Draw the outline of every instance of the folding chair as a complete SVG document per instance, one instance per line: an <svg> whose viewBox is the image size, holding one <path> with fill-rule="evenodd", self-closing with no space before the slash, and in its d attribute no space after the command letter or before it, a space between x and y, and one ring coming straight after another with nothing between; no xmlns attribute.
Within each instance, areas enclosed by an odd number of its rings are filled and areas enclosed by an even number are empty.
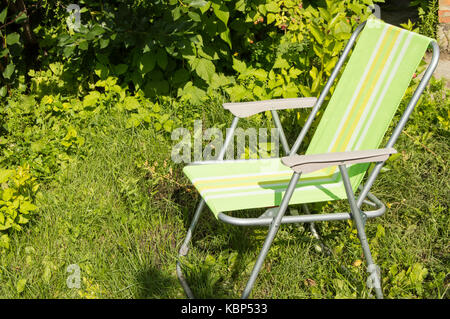
<svg viewBox="0 0 450 319"><path fill-rule="evenodd" d="M255 102L227 103L223 106L234 115L230 131L216 160L193 163L184 168L184 172L202 196L178 256L186 256L193 232L206 203L218 220L234 225L245 226L269 226L268 233L241 298L248 297L274 238L281 224L294 223L313 223L319 221L354 220L367 265L368 278L367 285L375 290L377 298L383 298L379 266L374 263L365 233L365 220L383 215L386 209L384 204L369 191L386 160L396 151L393 147L433 73L437 65L439 57L439 48L435 40L385 23L378 19L371 18L357 27L348 42L337 64L318 99L310 98L281 99ZM286 157L265 159L224 161L223 157L231 140L239 119L264 111L271 111ZM384 149L378 148L421 60L430 44L433 51L433 57L425 73ZM312 107L309 117L292 147L289 148L276 110ZM306 211L308 203L339 200L348 199L351 212L322 214L312 214L285 216L288 205L302 204ZM296 154L324 100L355 43L356 44L304 156ZM230 211L270 207L260 218L241 218L224 214ZM188 298L194 297L187 283L178 260L177 265L177 274ZM375 163L364 185L360 185L371 163ZM362 211L362 203L372 206L372 210ZM356 189L360 190L359 196L355 197Z"/></svg>

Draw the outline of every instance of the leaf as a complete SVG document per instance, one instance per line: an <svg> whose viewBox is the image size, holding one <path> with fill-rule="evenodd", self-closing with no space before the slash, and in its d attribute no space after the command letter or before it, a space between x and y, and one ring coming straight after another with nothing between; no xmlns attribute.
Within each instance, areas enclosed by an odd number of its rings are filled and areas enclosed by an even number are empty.
<svg viewBox="0 0 450 319"><path fill-rule="evenodd" d="M321 17L322 17L326 20L324 21L329 21L331 18L329 11L327 9L320 7L318 9L320 13Z"/></svg>
<svg viewBox="0 0 450 319"><path fill-rule="evenodd" d="M17 16L15 21L13 22L18 23L22 22L22 21L27 19L29 17L24 13L26 12L21 11L23 12L19 12L19 14Z"/></svg>
<svg viewBox="0 0 450 319"><path fill-rule="evenodd" d="M210 61L206 59L200 59L197 64L195 70L198 75L207 82L210 83L215 72L215 68L214 64Z"/></svg>
<svg viewBox="0 0 450 319"><path fill-rule="evenodd" d="M170 133L171 131L172 133L174 123L173 120L167 120L163 125L163 127L165 131Z"/></svg>
<svg viewBox="0 0 450 319"><path fill-rule="evenodd" d="M12 75L13 74L15 69L15 66L11 61L7 66L3 72L3 77L6 79L10 79Z"/></svg>
<svg viewBox="0 0 450 319"><path fill-rule="evenodd" d="M137 109L140 105L139 101L134 97L133 97L129 96L131 97L126 97L124 101L125 108L130 111Z"/></svg>
<svg viewBox="0 0 450 319"><path fill-rule="evenodd" d="M0 236L0 247L2 247L8 249L9 249L10 238L9 237L7 234L4 234Z"/></svg>
<svg viewBox="0 0 450 319"><path fill-rule="evenodd" d="M336 26L334 30L334 34L336 35L340 33L351 33L352 30L350 25L342 21L336 25Z"/></svg>
<svg viewBox="0 0 450 319"><path fill-rule="evenodd" d="M100 47L101 49L105 48L109 45L110 39L100 39Z"/></svg>
<svg viewBox="0 0 450 319"><path fill-rule="evenodd" d="M185 69L178 69L174 74L172 79L173 83L181 83L186 82L189 78L190 73Z"/></svg>
<svg viewBox="0 0 450 319"><path fill-rule="evenodd" d="M273 68L280 68L285 69L290 67L290 65L284 58L280 57L278 57L275 62Z"/></svg>
<svg viewBox="0 0 450 319"><path fill-rule="evenodd" d="M235 70L239 73L244 73L246 71L247 67L245 63L245 62L237 60L238 59L233 58L233 66L232 66L234 70Z"/></svg>
<svg viewBox="0 0 450 319"><path fill-rule="evenodd" d="M220 4L216 3L212 3L211 5L213 9L214 13L218 19L222 21L225 25L227 25L230 13L229 14L229 9L227 8L225 4L221 3Z"/></svg>
<svg viewBox="0 0 450 319"><path fill-rule="evenodd" d="M202 98L206 96L206 92L203 90L193 85L191 81L188 81L184 87L179 89L177 93L178 97L189 97L190 102L194 104L194 105L200 103Z"/></svg>
<svg viewBox="0 0 450 319"><path fill-rule="evenodd" d="M126 128L138 127L140 125L140 121L136 117L132 117L128 119L126 123ZM135 115L134 113L133 115Z"/></svg>
<svg viewBox="0 0 450 319"><path fill-rule="evenodd" d="M87 35L86 37L88 40L93 38L104 33L105 31L105 29L98 24L97 23Z"/></svg>
<svg viewBox="0 0 450 319"><path fill-rule="evenodd" d="M98 63L96 63L95 69L94 71L97 76L101 79L106 79L109 74L109 70L108 67L102 64Z"/></svg>
<svg viewBox="0 0 450 319"><path fill-rule="evenodd" d="M86 51L88 49L89 45L88 46L88 41L84 40L85 41L81 41L79 44L79 48L84 51Z"/></svg>
<svg viewBox="0 0 450 319"><path fill-rule="evenodd" d="M313 25L309 25L309 30L310 28L311 33L319 44L323 44L322 43L324 39L324 35L323 32L318 29L314 26Z"/></svg>
<svg viewBox="0 0 450 319"><path fill-rule="evenodd" d="M15 33L8 34L6 37L6 44L8 45L12 45L18 43L19 43L20 39L20 35L18 33L14 32Z"/></svg>
<svg viewBox="0 0 450 319"><path fill-rule="evenodd" d="M242 12L244 12L246 7L246 3L245 0L239 0L235 5L235 10Z"/></svg>
<svg viewBox="0 0 450 319"><path fill-rule="evenodd" d="M59 75L62 74L63 68L62 64L58 63L52 63L48 65L51 70L55 75Z"/></svg>
<svg viewBox="0 0 450 319"><path fill-rule="evenodd" d="M45 142L41 141L36 141L31 143L30 147L33 152L38 153L42 151L45 147Z"/></svg>
<svg viewBox="0 0 450 319"><path fill-rule="evenodd" d="M223 74L220 74L214 73L212 80L210 85L211 85L212 88L217 88L225 86L233 82L234 78L232 77L228 77Z"/></svg>
<svg viewBox="0 0 450 319"><path fill-rule="evenodd" d="M37 210L38 208L37 206L28 201L23 201L20 205L20 211L24 213L27 213L31 211Z"/></svg>
<svg viewBox="0 0 450 319"><path fill-rule="evenodd" d="M181 16L182 12L181 11L181 7L177 7L172 10L171 9L172 16L174 21L178 20Z"/></svg>
<svg viewBox="0 0 450 319"><path fill-rule="evenodd" d="M220 34L220 38L223 40L229 45L230 49L232 48L231 38L230 36L230 32L228 28L227 30L221 33Z"/></svg>
<svg viewBox="0 0 450 319"><path fill-rule="evenodd" d="M19 218L17 222L19 224L25 224L29 222L29 219L25 218L23 215L19 215Z"/></svg>
<svg viewBox="0 0 450 319"><path fill-rule="evenodd" d="M190 12L189 10L188 15L193 21L197 22L201 22L201 19L199 14L195 12L191 11Z"/></svg>
<svg viewBox="0 0 450 319"><path fill-rule="evenodd" d="M0 14L0 23L4 23L7 16L7 11L8 7L6 7Z"/></svg>
<svg viewBox="0 0 450 319"><path fill-rule="evenodd" d="M324 71L328 73L332 71L332 70L335 66L338 60L338 57L334 57L328 61L325 65Z"/></svg>
<svg viewBox="0 0 450 319"><path fill-rule="evenodd" d="M318 69L314 66L313 66L309 73L310 73L311 78L314 80L317 78L318 73Z"/></svg>
<svg viewBox="0 0 450 319"><path fill-rule="evenodd" d="M16 286L16 290L19 294L23 292L25 288L27 281L26 279L21 279L17 282Z"/></svg>
<svg viewBox="0 0 450 319"><path fill-rule="evenodd" d="M148 52L143 54L140 61L139 68L143 74L145 74L153 70L156 64L156 57L154 53L152 52Z"/></svg>
<svg viewBox="0 0 450 319"><path fill-rule="evenodd" d="M5 97L7 93L7 88L6 86L2 86L0 89L0 97Z"/></svg>
<svg viewBox="0 0 450 319"><path fill-rule="evenodd" d="M10 177L14 176L15 172L15 170L11 169L0 169L0 184L6 183Z"/></svg>
<svg viewBox="0 0 450 319"><path fill-rule="evenodd" d="M263 69L257 69L253 71L252 74L255 78L261 81L265 81L267 78L267 72Z"/></svg>
<svg viewBox="0 0 450 319"><path fill-rule="evenodd" d="M75 48L73 45L68 45L64 47L63 53L66 58L70 57L72 54Z"/></svg>
<svg viewBox="0 0 450 319"><path fill-rule="evenodd" d="M193 1L189 1L188 4L190 7L199 8L200 8L208 4L208 2L204 0L191 0Z"/></svg>
<svg viewBox="0 0 450 319"><path fill-rule="evenodd" d="M12 198L14 191L12 188L8 188L3 191L2 200L6 202L10 201L11 197Z"/></svg>
<svg viewBox="0 0 450 319"><path fill-rule="evenodd" d="M160 48L157 52L156 55L156 59L157 63L163 70L167 67L168 61L167 55L165 50Z"/></svg>
<svg viewBox="0 0 450 319"><path fill-rule="evenodd" d="M101 95L100 92L96 91L93 91L88 94L88 95L84 97L83 102L83 107L89 107L95 105L99 99Z"/></svg>
<svg viewBox="0 0 450 319"><path fill-rule="evenodd" d="M115 66L114 67L114 71L116 75L120 75L124 74L127 70L128 69L128 65L124 64L119 64Z"/></svg>
<svg viewBox="0 0 450 319"><path fill-rule="evenodd" d="M278 13L280 8L279 7L277 3L275 2L271 2L267 4L266 3L265 7L268 12L277 13Z"/></svg>

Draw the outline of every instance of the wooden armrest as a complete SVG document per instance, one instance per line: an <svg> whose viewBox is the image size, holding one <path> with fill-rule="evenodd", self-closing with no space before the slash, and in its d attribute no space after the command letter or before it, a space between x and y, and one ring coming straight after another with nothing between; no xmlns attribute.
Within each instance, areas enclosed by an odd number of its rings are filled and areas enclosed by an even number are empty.
<svg viewBox="0 0 450 319"><path fill-rule="evenodd" d="M358 151L338 152L321 154L299 155L294 155L281 158L283 164L292 168L296 173L310 173L327 167L339 165L350 164L374 162L379 162L387 160L391 154L397 153L396 149L390 148L385 149L367 150Z"/></svg>
<svg viewBox="0 0 450 319"><path fill-rule="evenodd" d="M307 97L305 98L294 98L278 99L259 101L246 102L232 103L224 103L223 107L228 110L237 117L241 118L248 117L255 114L266 111L286 109L303 108L313 107L317 99L313 97Z"/></svg>

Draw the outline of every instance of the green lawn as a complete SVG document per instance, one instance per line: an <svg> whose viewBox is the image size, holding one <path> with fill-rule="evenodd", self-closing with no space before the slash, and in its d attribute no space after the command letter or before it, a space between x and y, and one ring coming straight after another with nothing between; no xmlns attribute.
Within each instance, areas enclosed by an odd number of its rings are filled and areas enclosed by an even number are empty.
<svg viewBox="0 0 450 319"><path fill-rule="evenodd" d="M1 257L0 296L6 298L18 297L29 298L185 298L177 279L175 269L178 248L190 223L198 196L181 172L182 165L173 165L170 159L171 145L160 135L145 127L126 128L126 117L112 114L101 117L101 127L86 144L92 149L86 157L79 156L50 183L45 183L37 202L39 211L25 231L11 234L11 249ZM402 134L396 146L402 156L388 165L389 171L382 173L373 188L373 193L389 205L386 214L379 219L367 221L367 231L374 258L381 268L385 296L396 298L448 298L449 272L448 218L449 172L447 163L449 152L448 132L436 134L425 145L413 142L424 124L413 118L408 135ZM332 249L327 253L310 233L308 225L282 225L251 295L256 298L371 298L365 284L367 276L364 262L355 229L349 221L317 224L325 245ZM240 296L265 236L267 228L240 228L220 223L207 211L202 217L194 237L191 255L182 261L194 294L199 297L235 298ZM67 266L77 264L81 270L81 289L68 288L66 281L68 277ZM210 122L230 119L216 104L206 119ZM346 202L328 203L322 210L348 211Z"/></svg>
<svg viewBox="0 0 450 319"><path fill-rule="evenodd" d="M296 97L318 97L353 31L373 14L366 7L384 0L309 1L237 0L223 2L199 0L167 1L124 0L112 5L105 1L81 1L82 7L61 5L61 1L2 1L0 15L0 298L186 298L175 274L178 253L200 196L182 172L184 164L175 164L170 155L176 142L170 138L176 128L185 127L193 137L197 121L202 121L202 133L207 134L209 128L220 129L224 136L233 116L222 107L222 103ZM432 79L395 146L398 152L389 159L371 191L388 206L385 216L367 222L367 234L375 262L380 266L384 295L389 298L448 298L450 281L449 202L450 91L443 82ZM366 283L368 273L355 227L350 221L317 223L321 241L313 235L308 225L282 225L265 261L250 297L256 298L375 298ZM220 223L206 210L195 232L189 256L182 259L183 270L195 296L202 298L238 298L244 288L267 233L267 227L241 228ZM437 1L420 1L414 8L420 21L401 25L405 29L435 38L437 19ZM309 109L279 111L280 118L291 146L306 121ZM387 135L398 121L421 78L427 64L424 59L417 69ZM241 128L274 128L271 112L264 112L238 122ZM345 201L310 204L312 213L346 212L350 209ZM299 151L304 152L322 115L321 109ZM268 142L256 151L246 148L246 158L260 156L270 146ZM262 213L261 209L232 213L254 217ZM387 43L380 44L381 54L398 48ZM392 64L381 56L374 65ZM214 144L214 135L201 146ZM336 91L333 83L328 98ZM373 78L384 77L378 70Z"/></svg>

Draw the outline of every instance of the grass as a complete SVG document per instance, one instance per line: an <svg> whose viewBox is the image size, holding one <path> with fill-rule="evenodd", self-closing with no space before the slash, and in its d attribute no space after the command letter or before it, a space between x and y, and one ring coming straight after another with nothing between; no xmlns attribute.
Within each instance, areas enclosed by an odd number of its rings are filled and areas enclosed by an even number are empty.
<svg viewBox="0 0 450 319"><path fill-rule="evenodd" d="M92 148L86 158L80 157L58 175L54 183L47 184L38 200L39 212L24 233L12 233L11 251L0 257L0 297L8 298L185 298L176 276L175 269L178 250L191 220L198 196L181 172L181 166L170 162L171 147L165 138L144 127L126 129L126 118L111 114L100 119L105 130L96 132L85 146ZM403 156L389 164L390 173L383 173L374 186L372 192L389 206L385 216L367 222L367 232L375 261L381 266L384 294L391 298L448 298L449 276L448 214L449 174L447 163L449 152L448 134L435 135L425 148L403 133L396 146ZM324 242L332 250L328 254L311 234L307 225L282 225L253 290L252 298L373 298L366 286L365 264L354 227L349 221L317 224ZM189 257L182 261L195 296L203 298L234 298L240 296L266 234L267 228L239 228L217 222L210 213L204 212L195 234ZM80 266L81 289L69 289L67 267L72 264ZM207 124L231 120L217 105L212 105L213 110L205 115ZM345 201L322 206L323 211L348 211ZM24 290L17 288L23 278L26 282Z"/></svg>

